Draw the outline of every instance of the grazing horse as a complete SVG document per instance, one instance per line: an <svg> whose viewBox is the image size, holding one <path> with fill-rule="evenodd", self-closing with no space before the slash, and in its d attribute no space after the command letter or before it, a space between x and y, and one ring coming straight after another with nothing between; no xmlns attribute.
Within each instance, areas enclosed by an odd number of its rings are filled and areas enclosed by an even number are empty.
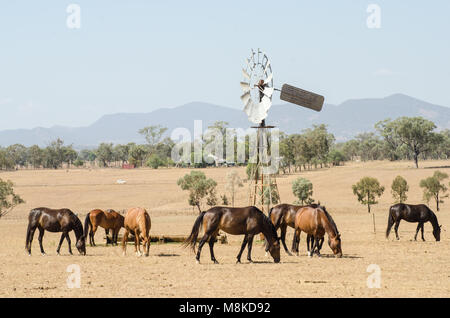
<svg viewBox="0 0 450 318"><path fill-rule="evenodd" d="M322 245L320 242L324 237L326 232L328 235L328 243L335 256L339 258L342 257L341 241L339 232L335 223L331 216L322 205L315 207L304 207L300 209L296 215L295 224L295 234L298 241L300 236L301 230L311 236L308 240L312 238L311 249L310 251L308 243L308 254L312 257L314 253L315 247L319 256ZM298 254L298 244L297 246L297 256Z"/></svg>
<svg viewBox="0 0 450 318"><path fill-rule="evenodd" d="M108 210L108 212L98 209L94 209L87 214L85 220L85 228L84 226L85 233L85 237L89 236L89 241L91 246L95 246L94 236L99 226L104 228L107 235L110 228L112 231L112 245L117 244L118 235L120 230L124 225L124 217L118 213L113 210ZM106 244L108 244L108 240L107 238Z"/></svg>
<svg viewBox="0 0 450 318"><path fill-rule="evenodd" d="M191 233L184 243L185 246L191 246L194 251L201 226L204 230L204 235L200 241L196 257L197 264L200 262L200 256L203 245L209 240L211 260L216 264L219 264L214 255L213 247L217 234L221 230L232 235L245 235L239 254L237 256L237 263L241 263L241 256L246 245L248 244L247 260L252 263L251 254L252 245L254 236L262 232L268 242L268 249L276 264L280 262L280 248L279 241L275 228L270 220L264 213L254 206L242 208L214 207L205 212L202 212L197 218L193 226Z"/></svg>
<svg viewBox="0 0 450 318"><path fill-rule="evenodd" d="M285 242L287 227L295 228L295 217L298 211L305 206L298 205L284 204L280 204L270 209L269 213L269 217L276 229L280 228L281 232L280 239L287 254L292 255L288 250ZM296 242L296 238L295 233L292 244L292 252L295 252ZM319 207L315 203L307 206L315 207Z"/></svg>
<svg viewBox="0 0 450 318"><path fill-rule="evenodd" d="M59 255L61 246L65 237L69 247L69 253L72 254L71 245L71 241L68 233L73 230L75 232L76 240L76 246L80 254L86 255L85 240L83 233L83 227L81 222L77 216L69 209L61 209L57 210L46 208L35 208L30 211L26 239L26 249L29 255L31 255L31 247L34 234L36 227L39 231L39 236L38 238L40 246L41 254L45 255L42 243L45 230L52 232L62 232L62 233L57 250L57 254Z"/></svg>
<svg viewBox="0 0 450 318"><path fill-rule="evenodd" d="M427 206L423 204L417 205L412 205L400 203L390 207L389 213L388 224L386 232L386 238L388 238L392 227L395 223L395 227L394 227L397 240L399 240L398 230L399 224L402 219L408 222L419 223L417 227L415 237L414 235L414 240L417 240L417 236L420 228L421 230L422 240L425 241L424 236L424 223L429 222L433 225L433 234L436 240L436 241L440 241L440 237L441 227L438 223L437 217L433 211Z"/></svg>
<svg viewBox="0 0 450 318"><path fill-rule="evenodd" d="M149 232L151 228L151 220L149 215L147 211L143 208L131 208L127 210L124 220L125 233L124 234L122 244L123 251L123 255L126 255L126 244L128 240L128 236L130 232L135 234L135 250L137 257L142 255L140 248L140 240L142 239L143 243L144 255L149 256L150 241L150 237Z"/></svg>

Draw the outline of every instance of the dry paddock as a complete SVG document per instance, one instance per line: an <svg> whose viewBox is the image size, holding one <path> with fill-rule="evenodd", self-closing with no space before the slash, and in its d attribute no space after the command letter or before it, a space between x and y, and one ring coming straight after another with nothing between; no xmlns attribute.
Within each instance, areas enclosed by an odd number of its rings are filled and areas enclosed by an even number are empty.
<svg viewBox="0 0 450 318"><path fill-rule="evenodd" d="M138 258L132 252L134 246L128 245L129 254L123 257L120 247L87 247L87 256L79 256L73 245L75 256L69 255L64 241L61 256L55 256L59 235L46 232L44 238L44 246L48 255L40 256L36 232L33 244L33 256L26 256L24 249L28 210L40 206L70 208L82 218L93 208L113 208L119 210L134 206L142 206L148 210L152 219L152 235L188 235L197 214L187 204L187 195L176 184L177 179L190 171L186 169L151 169L122 170L116 169L0 172L0 178L12 180L16 185L16 191L27 201L0 221L0 297L241 297L450 297L450 291L450 210L448 201L437 215L443 227L441 242L434 242L429 222L425 226L427 242L411 241L417 225L404 223L400 225L401 241L386 240L384 236L387 221L388 209L392 202L390 186L395 176L402 175L410 184L409 203L422 203L422 193L418 184L421 179L430 175L437 169L450 173L448 160L423 162L417 171L410 162L385 162L353 163L340 167L303 172L280 177L278 181L282 202L292 203L294 199L291 189L292 180L300 176L310 179L314 185L314 195L332 214L342 235L344 257L340 259L331 258L331 251L325 243L322 258L307 258L305 251L305 242L302 236L301 256L288 256L282 251L281 264L274 264L271 259L265 257L261 242L256 242L253 252L254 263L234 264L243 237L228 236L229 244L216 244L215 251L220 264L215 266L210 261L208 247L204 248L200 266L195 263L193 253L177 243L163 244L152 244L149 258ZM373 208L376 217L377 233L373 234L372 219L352 194L351 185L366 175L376 177L387 188L378 205ZM218 194L225 192L225 177L230 168L214 168L201 170L219 182ZM377 264L381 271L381 288L367 288L367 278L372 274L366 271L371 264ZM81 272L81 288L68 288L68 265L78 265ZM237 205L247 205L247 183L237 194ZM96 234L96 243L103 243L103 230ZM290 247L293 232L289 229L287 242ZM127 180L125 185L114 184L117 179ZM243 178L246 170L236 167ZM70 234L74 246L74 234Z"/></svg>

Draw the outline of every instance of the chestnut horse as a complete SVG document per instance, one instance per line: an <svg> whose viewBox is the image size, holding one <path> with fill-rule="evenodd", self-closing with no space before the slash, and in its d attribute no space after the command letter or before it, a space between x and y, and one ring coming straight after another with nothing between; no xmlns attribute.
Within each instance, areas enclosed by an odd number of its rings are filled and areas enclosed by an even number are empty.
<svg viewBox="0 0 450 318"><path fill-rule="evenodd" d="M281 232L280 239L287 254L292 255L288 250L285 242L287 227L295 228L295 218L298 211L305 206L299 205L284 204L280 204L270 209L269 214L270 219L274 225L277 231L280 227ZM291 252L295 252L296 241L296 237L294 233ZM319 206L316 204L306 205L314 208Z"/></svg>
<svg viewBox="0 0 450 318"><path fill-rule="evenodd" d="M89 234L89 241L91 246L95 246L94 236L99 226L105 229L105 232L107 235L109 230L112 230L112 245L117 244L118 235L120 230L124 225L124 217L118 213L113 210L108 210L108 212L98 209L94 209L87 214L85 220L85 225L84 229L86 238ZM106 246L108 243L108 238L106 241Z"/></svg>
<svg viewBox="0 0 450 318"><path fill-rule="evenodd" d="M315 247L319 256L322 243L319 242L324 238L326 232L328 235L328 244L336 257L342 257L341 241L339 232L335 223L331 216L322 205L317 207L304 207L299 210L296 216L295 223L295 230L296 240L299 240L301 231L306 232L307 234L312 236L311 251L308 243L308 254L312 257L314 253ZM298 243L297 245L297 256L298 254Z"/></svg>
<svg viewBox="0 0 450 318"><path fill-rule="evenodd" d="M194 251L200 229L204 227L204 235L200 241L196 257L197 264L200 262L200 256L203 245L209 240L211 260L216 264L219 264L214 255L213 248L216 236L220 230L233 235L245 235L239 254L237 256L237 263L241 263L241 256L246 245L248 244L247 260L252 263L251 252L254 235L256 235L262 232L268 242L268 249L276 264L280 262L280 248L279 241L275 228L270 220L264 213L254 206L242 208L218 207L214 207L205 212L202 212L197 218L193 226L191 233L184 243L185 247L191 246Z"/></svg>
<svg viewBox="0 0 450 318"><path fill-rule="evenodd" d="M141 256L142 254L140 250L140 240L142 239L143 243L144 253L145 256L149 256L150 241L150 237L149 233L151 228L151 220L149 215L147 211L143 208L131 208L127 210L124 220L125 231L122 242L123 251L123 255L126 255L126 246L128 239L129 232L134 233L135 237L135 251L137 256Z"/></svg>
<svg viewBox="0 0 450 318"><path fill-rule="evenodd" d="M423 241L425 241L424 236L424 223L429 222L433 225L433 236L435 237L436 241L440 241L441 226L439 224L435 213L430 210L427 206L422 204L418 205L412 205L400 203L395 205L391 206L389 212L388 224L386 232L386 238L388 238L392 227L395 223L395 227L394 227L397 240L399 240L398 229L400 222L402 219L408 222L414 222L418 223L415 235L414 240L417 240L417 236L420 228L421 230L421 236Z"/></svg>
<svg viewBox="0 0 450 318"><path fill-rule="evenodd" d="M57 254L59 255L61 246L64 238L67 240L70 254L72 255L71 245L71 241L68 233L73 230L75 232L76 240L76 246L80 254L86 255L85 240L83 233L83 227L81 222L77 216L69 209L60 209L56 210L47 208L35 208L30 211L29 216L29 220L26 237L26 245L25 247L29 255L31 255L31 247L34 234L36 227L39 231L39 237L38 237L41 253L43 255L45 255L42 242L45 230L52 232L62 232L62 233L57 250Z"/></svg>

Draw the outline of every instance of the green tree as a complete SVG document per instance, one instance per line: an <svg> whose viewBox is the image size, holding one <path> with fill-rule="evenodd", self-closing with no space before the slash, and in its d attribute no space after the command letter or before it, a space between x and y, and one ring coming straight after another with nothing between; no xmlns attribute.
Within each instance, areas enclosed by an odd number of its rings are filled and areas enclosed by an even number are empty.
<svg viewBox="0 0 450 318"><path fill-rule="evenodd" d="M102 167L106 167L108 166L110 162L112 162L114 158L113 145L112 143L101 143L98 147L96 151L96 158L100 163Z"/></svg>
<svg viewBox="0 0 450 318"><path fill-rule="evenodd" d="M231 194L231 199L232 205L234 208L235 204L235 194L236 192L239 187L243 187L243 183L237 171L236 170L232 170L226 174L226 190L230 192Z"/></svg>
<svg viewBox="0 0 450 318"><path fill-rule="evenodd" d="M312 199L313 189L313 184L308 180L304 178L299 178L294 181L292 185L292 189L293 193L297 199L298 200L293 203L302 205L311 203L315 201Z"/></svg>
<svg viewBox="0 0 450 318"><path fill-rule="evenodd" d="M329 162L330 162L335 166L340 166L342 162L346 161L346 158L343 152L339 150L335 149L334 149L330 151L328 158Z"/></svg>
<svg viewBox="0 0 450 318"><path fill-rule="evenodd" d="M140 145L132 144L130 146L128 162L131 164L135 165L137 167L141 167L143 164L144 160L148 153L148 147L143 146L145 145Z"/></svg>
<svg viewBox="0 0 450 318"><path fill-rule="evenodd" d="M27 151L28 153L28 160L32 167L36 169L42 166L44 161L44 152L38 145L34 145L30 147L29 147Z"/></svg>
<svg viewBox="0 0 450 318"><path fill-rule="evenodd" d="M158 125L156 126L148 126L141 129L138 132L145 137L149 149L148 153L153 154L157 145L161 142L162 137L167 130L168 129L159 125Z"/></svg>
<svg viewBox="0 0 450 318"><path fill-rule="evenodd" d="M391 186L391 192L393 196L395 204L396 203L402 203L406 202L407 198L406 192L407 193L409 189L409 186L404 178L400 176L397 176L393 181L392 185Z"/></svg>
<svg viewBox="0 0 450 318"><path fill-rule="evenodd" d="M371 205L377 204L376 198L382 195L385 189L384 187L380 185L379 181L375 178L369 177L364 177L356 184L352 186L353 192L356 195L359 202L364 205L367 205L369 214L371 211Z"/></svg>
<svg viewBox="0 0 450 318"><path fill-rule="evenodd" d="M182 190L189 191L189 205L198 207L199 213L201 213L201 207L203 199L207 198L207 205L214 205L217 200L215 191L217 184L213 179L207 178L203 172L197 171L191 171L191 173L186 175L178 180L177 183L181 188Z"/></svg>
<svg viewBox="0 0 450 318"><path fill-rule="evenodd" d="M66 150L64 146L64 141L59 138L57 138L57 139L51 142L50 145L45 148L44 153L44 165L46 168L50 168L57 169L61 167L65 159L65 154Z"/></svg>
<svg viewBox="0 0 450 318"><path fill-rule="evenodd" d="M13 184L10 180L4 181L0 178L0 218L13 210L16 206L25 202L20 196L14 193Z"/></svg>
<svg viewBox="0 0 450 318"><path fill-rule="evenodd" d="M425 153L434 147L435 144L440 144L443 140L443 136L432 131L437 127L434 123L421 117L402 117L394 121L386 120L377 124L378 125L378 129L383 135L386 140L393 140L387 142L398 147L401 144L405 145L410 152L412 153L414 162L417 168L419 167L418 162L420 154Z"/></svg>
<svg viewBox="0 0 450 318"><path fill-rule="evenodd" d="M444 173L439 171L435 171L432 177L429 177L420 181L420 187L424 188L423 192L423 196L424 200L428 203L433 198L436 203L436 208L438 212L440 209L439 204L445 202L441 199L448 197L445 193L447 192L447 187L443 184L441 182L449 177L447 173Z"/></svg>
<svg viewBox="0 0 450 318"><path fill-rule="evenodd" d="M157 154L152 154L149 158L146 163L146 165L154 169L157 169L162 166L165 166L165 161L160 158Z"/></svg>

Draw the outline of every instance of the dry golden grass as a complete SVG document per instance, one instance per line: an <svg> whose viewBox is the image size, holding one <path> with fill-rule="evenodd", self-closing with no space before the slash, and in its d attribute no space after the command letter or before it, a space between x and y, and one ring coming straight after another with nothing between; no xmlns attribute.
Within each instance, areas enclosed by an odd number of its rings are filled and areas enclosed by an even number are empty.
<svg viewBox="0 0 450 318"><path fill-rule="evenodd" d="M198 213L187 205L187 194L176 185L176 180L191 170L186 169L136 170L102 169L95 170L23 171L0 173L0 178L12 180L16 185L16 191L28 202L0 220L0 296L7 297L205 297L390 297L398 296L415 297L450 297L450 291L450 237L447 230L450 222L449 203L443 204L437 215L443 227L441 242L434 242L429 222L425 226L426 242L412 242L416 225L402 222L400 226L401 241L386 240L384 236L389 206L393 203L389 185L398 174L404 176L410 185L408 203L422 203L422 195L418 181L433 174L435 167L450 174L449 161L421 162L422 169L414 169L412 162L384 162L354 163L341 167L299 173L280 177L278 181L282 202L292 203L294 199L291 189L292 180L300 176L310 179L314 185L314 198L322 203L333 216L342 235L344 257L340 259L330 258L331 251L325 243L322 258L308 258L305 254L305 244L302 236L300 257L288 256L282 251L282 264L274 264L271 259L265 258L261 242L256 243L253 252L254 264L234 264L242 238L228 236L229 244L215 246L216 256L221 264L213 265L210 260L208 247L203 249L201 266L194 263L194 254L179 244L152 244L149 258L136 258L133 253L122 256L120 247L87 247L87 256L69 256L64 242L61 256L57 256L55 251L60 235L46 232L43 243L48 256L40 256L36 232L33 244L33 256L26 256L24 249L28 210L40 206L71 208L83 219L86 213L93 208L113 208L119 210L134 206L143 206L151 213L153 234L187 235ZM378 205L373 208L376 216L377 234L372 233L372 220L365 207L359 204L352 193L351 186L365 175L377 178L387 188ZM81 289L69 289L66 284L67 275L66 269L69 264L78 264L81 268ZM369 289L366 284L368 275L367 268L372 263L381 267L382 284L380 289ZM224 193L227 168L201 170L219 182L219 194ZM247 193L248 184L238 192L237 205L248 205ZM96 235L96 243L103 243L103 230ZM289 229L287 243L290 248L293 232ZM127 180L126 185L115 185L117 179ZM239 172L243 178L246 171L239 167ZM72 248L76 251L72 232ZM128 251L133 252L133 246L128 246Z"/></svg>

